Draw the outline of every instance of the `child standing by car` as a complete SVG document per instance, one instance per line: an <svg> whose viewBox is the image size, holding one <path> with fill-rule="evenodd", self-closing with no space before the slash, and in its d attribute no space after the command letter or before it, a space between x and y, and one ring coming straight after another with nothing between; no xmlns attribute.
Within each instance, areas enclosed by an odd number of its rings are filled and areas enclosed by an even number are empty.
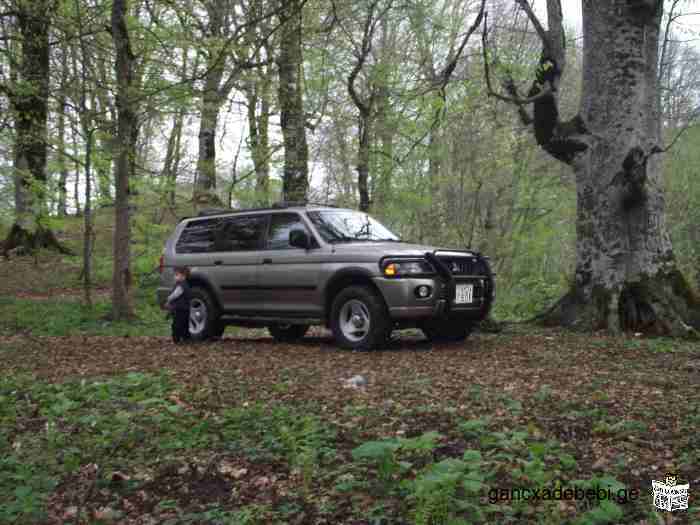
<svg viewBox="0 0 700 525"><path fill-rule="evenodd" d="M175 275L175 284L166 302L166 308L172 312L172 334L173 342L177 344L181 342L185 342L190 340L189 325L189 312L190 308L191 292L188 280L190 272L188 267L177 267L174 269Z"/></svg>

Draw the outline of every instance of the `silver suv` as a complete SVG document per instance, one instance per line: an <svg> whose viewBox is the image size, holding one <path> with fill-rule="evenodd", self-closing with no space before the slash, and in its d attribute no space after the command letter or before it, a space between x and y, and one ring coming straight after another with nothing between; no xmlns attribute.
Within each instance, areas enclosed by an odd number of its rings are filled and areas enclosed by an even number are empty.
<svg viewBox="0 0 700 525"><path fill-rule="evenodd" d="M475 252L443 249L404 242L368 214L354 210L303 204L281 204L273 208L237 211L213 210L181 221L167 242L161 260L161 282L157 292L159 303L163 304L174 282L173 267L188 266L191 270L192 299L190 313L190 333L195 340L221 337L226 325L266 327L276 340L290 342L303 338L310 325L324 325L331 329L339 346L352 349L371 349L383 345L393 329L419 327L430 340L457 341L466 338L474 324L487 316L495 295L494 278L487 258Z"/></svg>

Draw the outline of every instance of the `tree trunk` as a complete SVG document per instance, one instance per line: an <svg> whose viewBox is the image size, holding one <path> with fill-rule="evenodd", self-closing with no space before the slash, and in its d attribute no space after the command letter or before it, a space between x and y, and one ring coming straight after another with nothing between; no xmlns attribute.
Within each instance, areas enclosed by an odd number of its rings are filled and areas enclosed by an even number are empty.
<svg viewBox="0 0 700 525"><path fill-rule="evenodd" d="M65 217L67 214L67 190L68 168L65 155L66 145L65 137L66 133L65 119L66 99L64 94L59 97L58 120L57 124L58 144L57 162L59 167L58 194L58 202L57 211L59 215Z"/></svg>
<svg viewBox="0 0 700 525"><path fill-rule="evenodd" d="M19 75L22 86L13 86L10 101L14 114L15 128L15 222L3 246L4 253L16 248L31 252L43 247L56 250L65 254L72 253L57 241L52 231L42 224L47 211L46 204L47 125L50 64L49 59L49 42L51 2L46 0L36 0L32 2L23 2L18 5L17 19L22 38L21 62L19 66Z"/></svg>
<svg viewBox="0 0 700 525"><path fill-rule="evenodd" d="M379 154L377 163L379 180L377 185L377 189L373 198L376 210L381 214L387 212L391 204L392 190L391 192L393 167L394 162L393 157L395 128L391 124L391 109L388 90L386 87L382 87L379 91L377 98L376 131L376 139L378 143Z"/></svg>
<svg viewBox="0 0 700 525"><path fill-rule="evenodd" d="M57 162L59 169L57 213L64 218L67 214L67 190L68 168L65 155L66 151L66 115L67 101L66 92L68 80L68 50L67 46L62 46L60 50L61 56L61 76L60 93L58 97L57 126L58 143Z"/></svg>
<svg viewBox="0 0 700 525"><path fill-rule="evenodd" d="M199 136L199 148L194 197L196 203L202 205L221 204L216 194L216 135L220 106L222 102L218 94L218 88L221 74L212 79L213 72L207 78L205 90L202 101Z"/></svg>
<svg viewBox="0 0 700 525"><path fill-rule="evenodd" d="M283 201L302 201L306 199L308 188L308 150L305 127L306 122L303 104L302 81L302 2L298 0L282 0L283 10L280 16L282 22L279 54L277 60L279 75L279 83L278 94L280 110L280 117L284 146Z"/></svg>
<svg viewBox="0 0 700 525"><path fill-rule="evenodd" d="M370 148L371 126L371 116L367 115L361 114L358 125L358 159L357 164L358 182L359 204L359 210L365 212L369 212L371 204L368 184L369 180Z"/></svg>
<svg viewBox="0 0 700 525"><path fill-rule="evenodd" d="M270 173L269 122L270 110L270 84L267 73L263 73L263 78L259 81L254 81L248 89L247 95L248 103L248 120L250 135L250 145L252 158L256 175L256 199L261 206L269 205L270 191L269 179ZM257 109L259 104L260 108L259 116Z"/></svg>
<svg viewBox="0 0 700 525"><path fill-rule="evenodd" d="M163 169L161 173L161 183L165 188L166 193L165 198L171 207L175 205L175 197L177 174L179 167L180 147L184 117L185 110L184 107L178 109L173 118L173 124L170 136L169 135Z"/></svg>
<svg viewBox="0 0 700 525"><path fill-rule="evenodd" d="M73 187L73 197L75 209L75 216L78 217L81 215L80 198L80 175L81 167L79 161L77 160L77 156L79 149L78 137L79 133L75 124L74 121L71 121L71 131L73 154L76 157L73 163L73 165L75 175Z"/></svg>
<svg viewBox="0 0 700 525"><path fill-rule="evenodd" d="M131 295L132 289L132 276L130 266L130 242L131 238L129 208L129 180L135 151L133 147L134 128L136 124L136 113L131 92L135 58L131 50L129 32L126 22L128 10L128 0L113 0L111 18L112 37L116 53L115 71L117 83L116 102L118 113L114 178L116 187L115 208L115 225L113 247L112 318L116 320L134 317Z"/></svg>
<svg viewBox="0 0 700 525"><path fill-rule="evenodd" d="M662 2L601 0L583 3L584 59L582 104L580 116L567 123L559 123L555 95L546 97L535 103L535 129L538 142L553 156L573 165L576 176L577 196L577 262L574 288L549 313L547 319L586 329L606 329L612 332L635 331L678 336L694 333L690 326L698 322L698 301L676 264L665 218L665 204L659 148L661 144L657 65ZM556 59L538 72L540 85L558 71ZM550 57L543 55L544 66ZM553 35L549 50L556 41Z"/></svg>
<svg viewBox="0 0 700 525"><path fill-rule="evenodd" d="M109 206L114 203L112 192L112 164L114 156L115 127L117 119L116 110L112 100L104 88L99 88L94 90L98 103L95 107L98 112L104 115L100 130L96 134L95 138L100 154L95 156L94 161L97 178L97 192L101 206ZM96 68L100 75L100 81L108 86L110 77L104 59L98 56L96 62Z"/></svg>

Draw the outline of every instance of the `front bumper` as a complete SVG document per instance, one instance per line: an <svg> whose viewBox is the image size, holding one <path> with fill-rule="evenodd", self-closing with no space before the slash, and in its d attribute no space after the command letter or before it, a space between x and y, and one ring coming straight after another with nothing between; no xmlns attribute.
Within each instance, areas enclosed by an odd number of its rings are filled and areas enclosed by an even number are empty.
<svg viewBox="0 0 700 525"><path fill-rule="evenodd" d="M480 320L486 316L488 309L487 302L480 297L473 303L466 305L455 304L454 297L450 296L450 287L439 278L389 278L378 277L373 280L382 294L387 305L391 317L396 320L423 319L449 316L455 316L470 320ZM416 289L420 286L429 286L433 293L428 297L423 299L416 297Z"/></svg>

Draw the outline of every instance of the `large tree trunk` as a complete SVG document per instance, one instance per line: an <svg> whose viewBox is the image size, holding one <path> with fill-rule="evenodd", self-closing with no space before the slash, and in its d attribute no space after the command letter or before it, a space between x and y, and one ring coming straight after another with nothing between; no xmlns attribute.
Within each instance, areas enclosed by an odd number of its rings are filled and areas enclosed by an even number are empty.
<svg viewBox="0 0 700 525"><path fill-rule="evenodd" d="M657 74L658 38L662 7L655 13L645 5L621 7L609 2L584 3L584 54L583 93L581 115L591 135L588 150L574 162L577 184L577 260L576 277L577 319L613 330L646 330L677 335L688 332L690 292L676 265L666 223L661 157L652 153L661 143Z"/></svg>
<svg viewBox="0 0 700 525"><path fill-rule="evenodd" d="M539 85L534 86L529 95L545 94L544 85L554 86L553 94L544 96L535 102L534 123L537 142L553 156L572 165L576 175L577 197L577 262L574 288L548 314L547 319L587 329L606 329L612 332L635 331L658 334L683 335L695 333L689 326L698 322L698 302L676 264L666 224L660 150L661 142L657 69L659 29L662 11L662 1L637 0L621 3L614 0L583 2L584 59L582 104L579 116L566 123L559 122L556 100L559 66L563 66L563 53L556 51L561 41L561 16L556 0L549 0L550 30L538 76Z"/></svg>
<svg viewBox="0 0 700 525"><path fill-rule="evenodd" d="M16 248L31 252L43 247L66 253L72 253L57 241L52 231L42 223L47 213L46 204L46 186L48 98L50 65L49 58L49 42L51 2L47 0L35 0L20 3L16 14L22 39L22 49L19 75L22 85L11 87L10 100L14 114L15 130L15 222L2 246L4 253Z"/></svg>
<svg viewBox="0 0 700 525"><path fill-rule="evenodd" d="M222 202L216 193L216 134L220 109L222 105L226 100L233 86L231 76L222 84L224 76L226 59L224 55L230 51L219 47L218 41L228 36L228 28L226 27L225 12L228 8L226 2L219 0L215 0L205 4L208 16L208 22L206 28L206 36L216 43L207 50L206 73L201 103L198 161L194 192L195 206L221 206Z"/></svg>
<svg viewBox="0 0 700 525"><path fill-rule="evenodd" d="M116 102L118 113L114 178L116 187L115 208L115 223L113 247L112 319L133 318L132 293L132 276L130 266L130 242L131 238L129 208L129 178L135 153L133 139L135 135L134 129L137 125L134 104L130 90L132 86L135 57L132 52L127 24L128 0L113 0L111 19L112 37L116 53L115 71L117 82Z"/></svg>
<svg viewBox="0 0 700 525"><path fill-rule="evenodd" d="M279 54L277 60L279 75L279 87L278 92L284 148L283 193L283 201L302 201L306 199L308 188L308 149L305 130L306 120L303 103L302 80L302 2L298 0L282 0L283 10L280 16L282 22Z"/></svg>

